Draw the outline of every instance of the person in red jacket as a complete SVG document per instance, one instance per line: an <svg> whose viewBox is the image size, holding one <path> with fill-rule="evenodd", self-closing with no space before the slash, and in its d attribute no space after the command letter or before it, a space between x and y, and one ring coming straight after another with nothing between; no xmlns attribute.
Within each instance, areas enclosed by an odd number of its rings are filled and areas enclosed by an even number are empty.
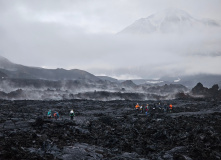
<svg viewBox="0 0 221 160"><path fill-rule="evenodd" d="M54 117L56 120L60 117L59 116L58 112L56 112L54 113Z"/></svg>
<svg viewBox="0 0 221 160"><path fill-rule="evenodd" d="M172 107L173 107L171 103L169 106L169 109L171 113L172 111Z"/></svg>

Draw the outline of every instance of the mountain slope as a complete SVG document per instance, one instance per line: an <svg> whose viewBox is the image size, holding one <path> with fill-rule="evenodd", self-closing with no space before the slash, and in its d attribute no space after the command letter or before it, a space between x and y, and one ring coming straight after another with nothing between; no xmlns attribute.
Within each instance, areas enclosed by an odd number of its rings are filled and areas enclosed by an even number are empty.
<svg viewBox="0 0 221 160"><path fill-rule="evenodd" d="M15 64L11 62L5 58L0 56L0 71L5 74L9 76L11 78L26 78L37 79L56 80L72 80L81 79L95 81L101 80L99 78L85 71L76 69L69 70L61 69L47 69L35 67L29 67L17 64Z"/></svg>
<svg viewBox="0 0 221 160"><path fill-rule="evenodd" d="M186 12L182 10L171 8L158 13L150 15L150 16L146 18L142 18L136 21L131 25L127 27L119 33L122 34L137 34L158 33L169 33L178 32L182 33L190 30L195 29L197 30L202 27L220 27L221 25L219 22L211 19L205 19L199 20L193 17L189 14Z"/></svg>
<svg viewBox="0 0 221 160"><path fill-rule="evenodd" d="M5 73L0 71L0 79L2 79L6 77L8 77Z"/></svg>
<svg viewBox="0 0 221 160"><path fill-rule="evenodd" d="M0 68L3 69L10 70L11 71L15 71L17 67L18 68L20 66L11 62L7 59L1 56L0 57Z"/></svg>

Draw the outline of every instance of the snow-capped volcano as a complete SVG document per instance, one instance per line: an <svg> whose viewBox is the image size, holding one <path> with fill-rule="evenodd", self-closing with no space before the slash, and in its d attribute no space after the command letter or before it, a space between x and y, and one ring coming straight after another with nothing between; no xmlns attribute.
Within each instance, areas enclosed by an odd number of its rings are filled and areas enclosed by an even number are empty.
<svg viewBox="0 0 221 160"><path fill-rule="evenodd" d="M158 13L150 15L150 16L146 18L142 18L136 21L131 25L127 27L119 33L122 34L122 33L131 34L136 34L155 33L153 32L160 33L169 33L178 32L182 33L189 30L194 29L198 30L201 27L220 27L220 22L210 19L204 19L200 20L193 17L185 11L177 9L172 9L170 8Z"/></svg>

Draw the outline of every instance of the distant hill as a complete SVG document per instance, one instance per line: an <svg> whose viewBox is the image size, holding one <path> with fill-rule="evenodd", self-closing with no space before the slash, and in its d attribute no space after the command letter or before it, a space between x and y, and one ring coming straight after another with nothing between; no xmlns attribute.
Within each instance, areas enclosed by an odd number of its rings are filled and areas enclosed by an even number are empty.
<svg viewBox="0 0 221 160"><path fill-rule="evenodd" d="M103 100L126 99L145 99L174 98L174 94L177 92L186 92L187 90L184 86L180 85L170 85L158 86L150 85L144 80L145 84L135 84L132 80L128 80L122 81L109 77L105 76L97 77L85 71L80 70L76 69L71 70L59 69L47 69L35 67L30 67L17 64L11 62L4 57L0 57L0 99L33 99L37 100L46 99L63 99L84 98Z"/></svg>
<svg viewBox="0 0 221 160"><path fill-rule="evenodd" d="M193 88L198 82L202 83L203 85L207 87L211 87L215 84L220 84L221 80L221 75L204 74L199 74L197 75L182 76L178 77L163 77L159 80L164 81L166 81L172 84L181 84L189 88Z"/></svg>
<svg viewBox="0 0 221 160"><path fill-rule="evenodd" d="M132 80L128 80L121 82L121 85L124 87L132 87L133 88L137 86Z"/></svg>
<svg viewBox="0 0 221 160"><path fill-rule="evenodd" d="M203 74L198 74L196 75L192 75L175 77L167 76L162 77L159 79L158 80L154 79L132 79L131 81L137 85L143 85L143 84L151 86L161 86L167 84L180 84L185 86L190 89L194 87L198 82L202 83L205 87L211 87L215 84L218 84L221 88L221 75ZM118 81L122 82L124 81L120 80Z"/></svg>
<svg viewBox="0 0 221 160"><path fill-rule="evenodd" d="M105 76L97 76L98 78L102 80L106 80L112 82L120 82L116 79L111 77Z"/></svg>
<svg viewBox="0 0 221 160"><path fill-rule="evenodd" d="M38 67L30 67L12 63L7 59L3 57L0 56L0 72L5 74L9 76L7 77L14 78L38 79L53 80L74 80L81 79L93 81L99 81L100 79L92 74L89 73L85 71L76 69L69 70L61 69L63 68L53 69L46 69Z"/></svg>
<svg viewBox="0 0 221 160"><path fill-rule="evenodd" d="M50 86L48 81L57 81L70 80L75 81L68 84L71 86L79 86L76 88L93 88L94 90L98 89L103 90L112 90L119 91L123 88L128 92L132 92L136 87L136 90L144 91L151 91L144 89L153 86L162 86L166 84L180 84L185 86L190 89L194 87L199 81L206 87L211 87L215 84L221 85L221 75L216 75L202 74L186 76L174 77L163 77L157 80L151 79L142 79L128 80L122 81L124 80L119 80L106 76L94 76L94 75L82 70L74 69L70 70L66 70L61 68L55 69L46 69L38 67L30 67L17 64L11 62L5 58L0 56L0 79L6 79L4 78L13 79L17 79L17 81L10 81L14 84L18 84L15 86L20 86L20 84L23 84L19 79L24 79L29 81L24 81L25 85L28 82L35 84L41 83L45 86ZM47 80L45 81L31 81L32 80ZM180 88L177 85L176 88Z"/></svg>

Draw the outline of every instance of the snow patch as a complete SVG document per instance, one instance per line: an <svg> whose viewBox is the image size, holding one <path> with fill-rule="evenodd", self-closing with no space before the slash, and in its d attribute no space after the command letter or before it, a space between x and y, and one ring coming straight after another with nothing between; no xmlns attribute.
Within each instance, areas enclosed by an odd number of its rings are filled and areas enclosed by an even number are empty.
<svg viewBox="0 0 221 160"><path fill-rule="evenodd" d="M165 81L146 81L147 85L149 83L154 84L163 83Z"/></svg>
<svg viewBox="0 0 221 160"><path fill-rule="evenodd" d="M174 80L175 83L179 82L181 79L179 78L176 80Z"/></svg>

